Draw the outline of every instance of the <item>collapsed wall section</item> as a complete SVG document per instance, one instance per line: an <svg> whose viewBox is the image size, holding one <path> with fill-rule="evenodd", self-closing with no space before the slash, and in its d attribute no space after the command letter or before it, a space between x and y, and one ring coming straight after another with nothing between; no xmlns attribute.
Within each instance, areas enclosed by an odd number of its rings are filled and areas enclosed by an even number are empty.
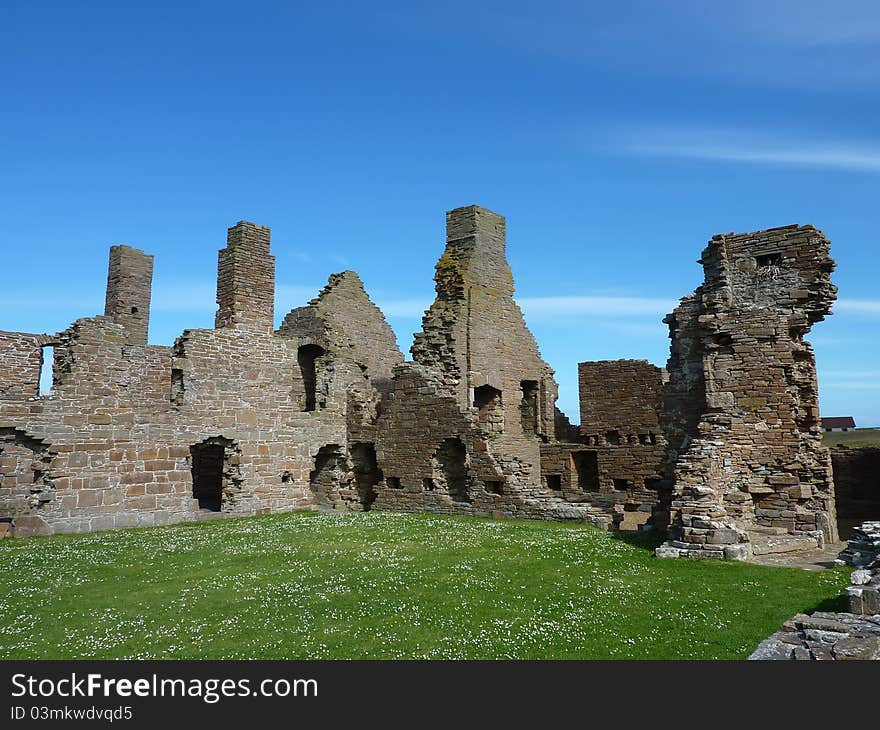
<svg viewBox="0 0 880 730"><path fill-rule="evenodd" d="M268 229L244 221L231 229L218 268L218 329L185 331L172 348L146 345L152 257L127 247L112 248L105 315L80 319L58 335L0 335L2 386L0 393L0 519L12 520L14 535L80 532L309 508L316 503L309 479L325 444L346 443L345 391L353 374L369 384L357 363L327 362L329 408L308 412L303 408L304 390L296 340L274 335L271 327L273 283ZM54 385L51 392L36 399L41 346L55 346Z"/></svg>
<svg viewBox="0 0 880 730"><path fill-rule="evenodd" d="M811 226L790 226L745 234L715 235L701 255L706 281L667 318L673 343L668 368L670 381L664 405L672 487L666 498L672 521L670 540L657 551L662 556L746 558L752 553L752 541L767 535L811 536L819 544L837 537L830 455L821 442L814 354L804 337L814 323L827 316L837 293L829 278L834 266L826 236Z"/></svg>
<svg viewBox="0 0 880 730"><path fill-rule="evenodd" d="M447 212L446 247L435 268L436 299L424 315L422 331L415 336L412 352L414 362L395 367L392 391L384 401L378 431L377 452L384 479L378 487L376 506L388 509L564 519L596 519L588 505L570 503L541 479L542 445L555 442L558 417L555 407L557 388L552 369L545 363L513 297L513 277L506 258L506 223L502 216L474 205Z"/></svg>
<svg viewBox="0 0 880 730"><path fill-rule="evenodd" d="M550 444L542 447L544 479L551 484L559 484L567 499L587 502L607 512L617 529L634 530L650 523L658 501L658 493L662 479L666 444L659 421L665 372L644 360L616 360L578 363L581 425L578 440L590 450L564 444Z"/></svg>
<svg viewBox="0 0 880 730"><path fill-rule="evenodd" d="M47 335L0 331L0 399L26 399L38 396L41 372L43 365L43 345L51 341Z"/></svg>

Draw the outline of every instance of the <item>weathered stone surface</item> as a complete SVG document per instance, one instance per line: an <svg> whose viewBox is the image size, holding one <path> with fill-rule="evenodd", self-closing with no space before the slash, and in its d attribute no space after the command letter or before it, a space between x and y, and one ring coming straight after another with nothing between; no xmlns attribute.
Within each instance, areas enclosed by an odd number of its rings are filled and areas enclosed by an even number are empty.
<svg viewBox="0 0 880 730"><path fill-rule="evenodd" d="M798 614L784 624L780 630L763 641L748 658L751 660L880 660L880 615L871 617L844 613L817 612L811 615Z"/></svg>
<svg viewBox="0 0 880 730"><path fill-rule="evenodd" d="M803 338L813 324L827 316L837 293L829 278L834 266L824 234L810 226L790 226L752 233L716 235L702 253L705 282L666 318L672 339L668 384L664 393L663 422L668 445L669 492L663 493L658 511L670 514L672 545L687 542L689 551L706 552L706 542L693 519L708 517L722 526L714 531L715 544L740 545L750 542L749 530L773 528L789 534L807 537L813 546L837 539L830 455L821 442L815 362L811 346Z"/></svg>

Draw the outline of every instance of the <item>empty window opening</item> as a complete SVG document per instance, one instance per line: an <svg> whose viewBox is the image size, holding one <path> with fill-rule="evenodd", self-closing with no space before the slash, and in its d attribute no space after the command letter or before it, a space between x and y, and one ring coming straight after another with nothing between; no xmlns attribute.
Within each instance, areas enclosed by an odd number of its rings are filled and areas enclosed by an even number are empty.
<svg viewBox="0 0 880 730"><path fill-rule="evenodd" d="M756 256L756 263L758 268L763 268L773 266L780 266L782 263L782 255L780 252L775 254L769 254Z"/></svg>
<svg viewBox="0 0 880 730"><path fill-rule="evenodd" d="M359 500L365 512L370 509L377 496L376 487L382 480L383 475L378 466L375 448L372 443L355 443L350 448L350 455L355 477L355 484Z"/></svg>
<svg viewBox="0 0 880 730"><path fill-rule="evenodd" d="M41 348L41 363L38 390L40 396L51 394L54 382L53 378L54 360L54 346L45 346Z"/></svg>
<svg viewBox="0 0 880 730"><path fill-rule="evenodd" d="M599 491L599 478L598 459L597 452L593 451L577 451L570 454L572 469L576 478L578 488L584 491Z"/></svg>
<svg viewBox="0 0 880 730"><path fill-rule="evenodd" d="M436 484L432 478L423 478L423 487L425 491L434 491L436 488Z"/></svg>
<svg viewBox="0 0 880 730"><path fill-rule="evenodd" d="M467 451L461 440L457 438L450 438L445 440L437 450L433 458L436 473L440 474L436 481L442 480L450 497L456 502L470 502L471 499L468 488L467 463Z"/></svg>
<svg viewBox="0 0 880 730"><path fill-rule="evenodd" d="M503 482L500 480L484 480L485 490L489 493L498 495L502 495L503 486Z"/></svg>
<svg viewBox="0 0 880 730"><path fill-rule="evenodd" d="M562 478L561 474L548 474L544 476L545 482L547 488L554 491L562 491Z"/></svg>
<svg viewBox="0 0 880 730"><path fill-rule="evenodd" d="M292 482L292 476L290 472L288 471L284 471L281 476L281 481L286 484Z"/></svg>
<svg viewBox="0 0 880 730"><path fill-rule="evenodd" d="M645 488L652 491L658 491L664 481L660 478L646 478L644 482Z"/></svg>
<svg viewBox="0 0 880 730"><path fill-rule="evenodd" d="M207 442L191 446L193 491L193 497L197 500L200 510L219 512L222 508L224 472L225 450L223 444Z"/></svg>
<svg viewBox="0 0 880 730"><path fill-rule="evenodd" d="M502 406L502 394L500 390L488 385L484 385L474 389L474 406L478 411L479 424L483 430L490 434L499 434L503 432L504 420Z"/></svg>
<svg viewBox="0 0 880 730"><path fill-rule="evenodd" d="M638 441L640 445L650 445L651 443L650 434L638 434Z"/></svg>
<svg viewBox="0 0 880 730"><path fill-rule="evenodd" d="M342 507L339 490L345 482L349 474L349 467L342 447L336 444L329 444L321 447L315 457L315 468L311 471L309 476L310 488L314 496L317 507L325 511Z"/></svg>
<svg viewBox="0 0 880 730"><path fill-rule="evenodd" d="M400 479L400 478L392 476L386 478L386 483L389 488L394 489L402 489L402 485Z"/></svg>
<svg viewBox="0 0 880 730"><path fill-rule="evenodd" d="M612 445L619 445L620 441L620 435L619 431L613 430L606 432L605 436L608 443Z"/></svg>
<svg viewBox="0 0 880 730"><path fill-rule="evenodd" d="M305 396L304 411L316 411L317 399L317 366L316 361L325 354L324 349L316 345L310 344L299 347L297 353L297 358L305 392Z"/></svg>
<svg viewBox="0 0 880 730"><path fill-rule="evenodd" d="M172 368L171 373L171 394L170 396L172 405L179 406L183 405L184 401L185 386L184 381L184 374L182 369Z"/></svg>
<svg viewBox="0 0 880 730"><path fill-rule="evenodd" d="M859 449L831 449L834 483L834 490L838 528L841 536L844 540L852 537L854 528L866 521L880 520L880 448L863 448Z"/></svg>
<svg viewBox="0 0 880 730"><path fill-rule="evenodd" d="M626 479L618 478L613 478L612 481L615 490L625 490L629 489L630 485L630 481Z"/></svg>
<svg viewBox="0 0 880 730"><path fill-rule="evenodd" d="M132 306L130 311L132 315L136 315L139 312L138 307L134 306Z"/></svg>
<svg viewBox="0 0 880 730"><path fill-rule="evenodd" d="M538 381L531 381L527 380L521 382L522 398L520 405L521 421L523 433L526 435L536 435L538 430L538 403L539 385Z"/></svg>

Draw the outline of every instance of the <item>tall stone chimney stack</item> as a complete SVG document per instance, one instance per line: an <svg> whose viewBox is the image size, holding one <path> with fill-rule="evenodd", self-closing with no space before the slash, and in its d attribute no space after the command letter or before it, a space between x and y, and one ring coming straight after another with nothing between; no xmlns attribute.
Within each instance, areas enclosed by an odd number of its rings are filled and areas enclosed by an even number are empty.
<svg viewBox="0 0 880 730"><path fill-rule="evenodd" d="M142 346L147 344L153 268L153 256L131 247L122 245L117 245L110 248L107 285L105 304L105 316L124 326L129 344Z"/></svg>
<svg viewBox="0 0 880 730"><path fill-rule="evenodd" d="M270 252L270 229L250 222L241 221L228 230L227 247L219 251L218 264L217 298L218 308L215 320L215 328L230 328L272 333L274 326L275 258Z"/></svg>

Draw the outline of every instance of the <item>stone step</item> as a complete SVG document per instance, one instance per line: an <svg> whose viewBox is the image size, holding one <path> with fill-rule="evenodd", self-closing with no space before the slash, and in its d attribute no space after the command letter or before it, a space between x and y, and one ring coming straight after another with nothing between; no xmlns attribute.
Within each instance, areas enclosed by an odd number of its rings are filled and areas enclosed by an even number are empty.
<svg viewBox="0 0 880 730"><path fill-rule="evenodd" d="M766 555L818 549L819 545L816 538L806 535L769 535L750 532L750 537L754 555Z"/></svg>
<svg viewBox="0 0 880 730"><path fill-rule="evenodd" d="M759 525L755 525L753 526L749 526L748 531L750 534L769 535L788 535L788 530L783 527L774 527Z"/></svg>

